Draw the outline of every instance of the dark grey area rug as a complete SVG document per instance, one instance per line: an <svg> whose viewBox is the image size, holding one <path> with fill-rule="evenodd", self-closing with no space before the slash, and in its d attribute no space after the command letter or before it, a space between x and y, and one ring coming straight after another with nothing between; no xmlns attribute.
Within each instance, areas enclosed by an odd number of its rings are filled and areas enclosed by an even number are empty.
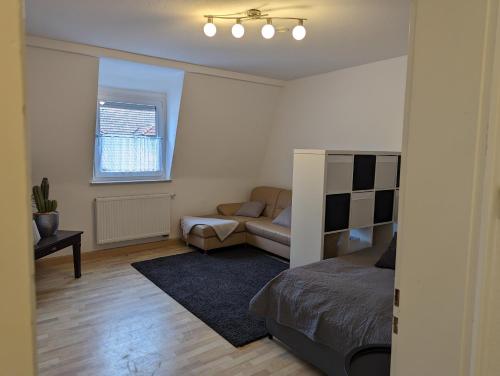
<svg viewBox="0 0 500 376"><path fill-rule="evenodd" d="M253 296L269 281L281 272L289 267L288 263L275 258L255 248L248 246L238 246L215 251L206 256L198 251L134 263L133 267L218 333L234 346L239 347L264 337L267 333L264 321L250 315L248 309L249 303Z"/></svg>

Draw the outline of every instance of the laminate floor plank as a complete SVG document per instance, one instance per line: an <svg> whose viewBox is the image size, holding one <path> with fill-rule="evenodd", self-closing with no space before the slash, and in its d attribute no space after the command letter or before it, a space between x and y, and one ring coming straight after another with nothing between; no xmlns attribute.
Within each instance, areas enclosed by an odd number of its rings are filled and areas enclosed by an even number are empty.
<svg viewBox="0 0 500 376"><path fill-rule="evenodd" d="M40 376L119 376L124 375L171 376L237 376L320 375L319 371L298 359L277 341L265 338L237 349L129 265L134 262L191 251L180 243L171 242L167 244L155 245L150 250L145 246L93 252L82 256L82 278L74 280L72 260L67 257L41 259L36 262L38 371Z"/></svg>

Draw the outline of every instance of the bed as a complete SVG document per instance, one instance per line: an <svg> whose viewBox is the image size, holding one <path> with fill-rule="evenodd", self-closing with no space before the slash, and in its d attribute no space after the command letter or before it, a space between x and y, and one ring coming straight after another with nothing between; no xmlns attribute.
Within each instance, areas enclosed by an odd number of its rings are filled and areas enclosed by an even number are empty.
<svg viewBox="0 0 500 376"><path fill-rule="evenodd" d="M349 255L325 260L312 264L287 270L269 282L250 302L250 312L265 319L269 333L281 341L300 357L308 361L329 375L345 375L345 360L356 349L374 346L385 348L390 347L391 339L392 313L394 281L394 270L375 267L374 265L388 246L375 246Z"/></svg>

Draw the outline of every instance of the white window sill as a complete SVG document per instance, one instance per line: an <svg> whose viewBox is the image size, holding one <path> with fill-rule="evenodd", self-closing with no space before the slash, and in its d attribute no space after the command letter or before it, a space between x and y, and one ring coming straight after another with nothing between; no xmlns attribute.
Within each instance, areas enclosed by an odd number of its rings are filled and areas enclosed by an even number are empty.
<svg viewBox="0 0 500 376"><path fill-rule="evenodd" d="M159 183L172 182L172 179L146 179L142 180L90 180L90 184L92 185L111 184L130 184L151 183Z"/></svg>

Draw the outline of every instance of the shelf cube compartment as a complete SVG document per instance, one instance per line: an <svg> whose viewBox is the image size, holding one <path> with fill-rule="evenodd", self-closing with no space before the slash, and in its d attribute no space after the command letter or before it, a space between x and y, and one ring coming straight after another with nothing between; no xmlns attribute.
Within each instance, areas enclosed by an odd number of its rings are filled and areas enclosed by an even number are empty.
<svg viewBox="0 0 500 376"><path fill-rule="evenodd" d="M373 245L373 231L374 227L365 227L367 228L355 229L351 229L349 232L349 247L348 251L349 253L357 251L369 247Z"/></svg>
<svg viewBox="0 0 500 376"><path fill-rule="evenodd" d="M392 222L393 218L394 200L395 190L383 190L375 192L375 199L374 222L375 224L379 223Z"/></svg>
<svg viewBox="0 0 500 376"><path fill-rule="evenodd" d="M393 189L396 187L397 181L398 157L396 156L380 155L376 157L375 184L375 189Z"/></svg>
<svg viewBox="0 0 500 376"><path fill-rule="evenodd" d="M349 221L350 203L351 201L349 192L344 194L332 194L326 196L325 219L325 227L324 231L327 232L336 231L346 229L349 227Z"/></svg>
<svg viewBox="0 0 500 376"><path fill-rule="evenodd" d="M324 235L324 244L323 259L333 258L339 256L339 245L344 243L347 240L345 240L349 233L347 230L342 232L338 232Z"/></svg>
<svg viewBox="0 0 500 376"><path fill-rule="evenodd" d="M366 190L370 190L374 189L375 175L376 159L376 155L354 155L354 164L353 179L352 190L355 191Z"/></svg>
<svg viewBox="0 0 500 376"><path fill-rule="evenodd" d="M380 225L373 227L373 244L379 244L384 246L388 246L392 239L394 234L397 230L397 226L392 223Z"/></svg>
<svg viewBox="0 0 500 376"><path fill-rule="evenodd" d="M401 165L401 155L399 155L398 158L397 174L397 178L396 187L399 188L400 186L400 181Z"/></svg>
<svg viewBox="0 0 500 376"><path fill-rule="evenodd" d="M394 199L393 220L396 224L398 221L398 217L399 199L399 190L396 190L394 195Z"/></svg>
<svg viewBox="0 0 500 376"><path fill-rule="evenodd" d="M351 199L350 210L350 217L349 224L350 228L358 228L365 227L373 225L374 215L374 205L375 197L374 192L361 192L357 193L352 193Z"/></svg>
<svg viewBox="0 0 500 376"><path fill-rule="evenodd" d="M327 157L326 178L326 192L329 194L350 192L352 187L353 165L353 155L330 155Z"/></svg>

